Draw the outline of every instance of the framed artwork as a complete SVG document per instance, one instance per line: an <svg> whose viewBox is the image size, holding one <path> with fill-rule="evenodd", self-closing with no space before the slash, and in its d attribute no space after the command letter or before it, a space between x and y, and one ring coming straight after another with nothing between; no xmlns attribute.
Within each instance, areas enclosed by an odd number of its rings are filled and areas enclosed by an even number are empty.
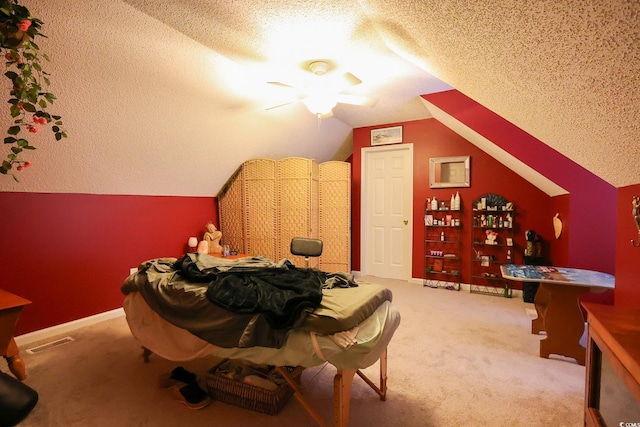
<svg viewBox="0 0 640 427"><path fill-rule="evenodd" d="M390 144L403 143L403 126L394 126L396 127L391 127L376 129L371 129L371 146Z"/></svg>

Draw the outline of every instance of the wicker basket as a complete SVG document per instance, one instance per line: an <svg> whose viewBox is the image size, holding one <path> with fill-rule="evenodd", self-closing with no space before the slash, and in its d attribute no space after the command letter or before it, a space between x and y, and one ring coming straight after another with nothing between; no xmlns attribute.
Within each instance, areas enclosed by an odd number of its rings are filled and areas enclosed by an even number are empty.
<svg viewBox="0 0 640 427"><path fill-rule="evenodd" d="M225 363L233 363L232 361L225 359L209 370L206 376L209 395L216 400L247 409L271 415L277 415L295 392L282 377L273 368L269 374L270 379L279 386L276 390L269 390L232 379L222 375L217 372ZM297 384L300 384L300 379L303 367L285 367L293 381Z"/></svg>

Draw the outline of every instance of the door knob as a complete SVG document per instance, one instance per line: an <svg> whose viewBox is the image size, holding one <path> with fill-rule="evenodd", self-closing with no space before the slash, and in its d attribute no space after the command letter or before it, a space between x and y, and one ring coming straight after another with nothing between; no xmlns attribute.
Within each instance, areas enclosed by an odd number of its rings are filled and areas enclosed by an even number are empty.
<svg viewBox="0 0 640 427"><path fill-rule="evenodd" d="M407 225L408 224L408 220L404 220L404 224Z"/></svg>

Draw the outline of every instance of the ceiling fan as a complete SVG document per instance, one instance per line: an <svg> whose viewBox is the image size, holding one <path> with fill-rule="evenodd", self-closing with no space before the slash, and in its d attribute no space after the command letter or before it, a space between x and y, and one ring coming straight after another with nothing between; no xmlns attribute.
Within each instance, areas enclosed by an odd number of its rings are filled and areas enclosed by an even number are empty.
<svg viewBox="0 0 640 427"><path fill-rule="evenodd" d="M377 98L342 93L342 91L351 87L361 84L363 82L352 74L348 72L341 75L329 73L329 64L324 61L312 61L309 65L309 69L315 76L312 82L302 87L297 87L279 82L267 82L268 84L295 89L298 93L293 100L266 108L267 110L291 104L297 102L301 102L315 115L319 118L325 118L333 116L332 109L339 103L362 106L374 106L377 102Z"/></svg>

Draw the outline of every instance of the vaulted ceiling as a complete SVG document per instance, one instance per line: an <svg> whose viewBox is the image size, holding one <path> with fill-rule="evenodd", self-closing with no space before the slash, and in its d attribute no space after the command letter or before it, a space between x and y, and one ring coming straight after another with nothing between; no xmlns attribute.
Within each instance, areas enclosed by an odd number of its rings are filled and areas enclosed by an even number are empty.
<svg viewBox="0 0 640 427"><path fill-rule="evenodd" d="M215 195L236 167L249 158L303 156L323 161L349 154L351 128L432 117L419 95L455 88L615 186L640 184L640 5L635 1L517 1L488 2L375 0L343 1L269 0L265 1L163 0L72 1L24 2L45 21L44 32L50 37L39 44L48 51L56 104L72 137L61 143L39 142L33 167L16 182L0 178L0 190L103 193ZM333 117L319 121L300 102L267 111L264 107L291 99L294 90L265 82L309 82L308 63L318 59L329 61L332 73L351 73L363 81L347 91L379 99L374 107L337 104Z"/></svg>

